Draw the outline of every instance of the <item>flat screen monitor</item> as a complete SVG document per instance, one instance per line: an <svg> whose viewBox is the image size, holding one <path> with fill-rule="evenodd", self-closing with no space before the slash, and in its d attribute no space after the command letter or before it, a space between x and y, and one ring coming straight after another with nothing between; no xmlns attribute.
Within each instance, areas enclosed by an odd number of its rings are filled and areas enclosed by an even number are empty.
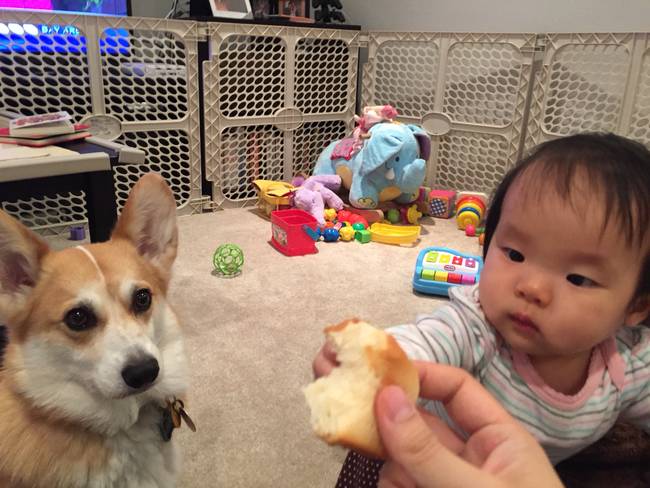
<svg viewBox="0 0 650 488"><path fill-rule="evenodd" d="M123 16L131 15L131 0L0 0L0 8L46 10L68 12L108 15Z"/></svg>

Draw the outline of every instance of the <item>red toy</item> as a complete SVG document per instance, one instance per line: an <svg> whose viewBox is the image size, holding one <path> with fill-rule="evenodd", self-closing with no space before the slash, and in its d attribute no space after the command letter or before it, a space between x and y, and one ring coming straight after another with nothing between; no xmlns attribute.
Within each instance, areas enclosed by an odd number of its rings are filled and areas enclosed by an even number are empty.
<svg viewBox="0 0 650 488"><path fill-rule="evenodd" d="M269 242L280 252L288 256L295 256L309 254L318 252L315 243L319 236L318 224L316 220L312 215L305 211L300 209L288 209L286 210L277 210L271 212L272 236Z"/></svg>

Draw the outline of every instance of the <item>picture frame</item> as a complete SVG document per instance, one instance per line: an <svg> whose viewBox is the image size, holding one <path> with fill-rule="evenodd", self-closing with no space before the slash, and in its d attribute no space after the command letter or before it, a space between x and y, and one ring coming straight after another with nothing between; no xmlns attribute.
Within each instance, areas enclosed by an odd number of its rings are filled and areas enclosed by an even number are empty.
<svg viewBox="0 0 650 488"><path fill-rule="evenodd" d="M220 17L240 19L252 17L252 10L250 0L209 0L210 8L214 17Z"/></svg>

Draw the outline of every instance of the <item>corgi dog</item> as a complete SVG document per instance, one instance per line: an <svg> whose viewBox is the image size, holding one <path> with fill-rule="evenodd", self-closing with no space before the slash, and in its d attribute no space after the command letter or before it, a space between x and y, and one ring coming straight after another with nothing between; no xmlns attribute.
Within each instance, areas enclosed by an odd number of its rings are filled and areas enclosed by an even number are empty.
<svg viewBox="0 0 650 488"><path fill-rule="evenodd" d="M171 433L185 414L180 399L187 391L187 367L179 323L166 298L171 269L177 250L176 205L171 191L160 175L147 174L134 186L109 241L52 251L44 240L0 210L0 323L6 326L8 341L0 369L0 486L4 488L174 487L179 464Z"/></svg>

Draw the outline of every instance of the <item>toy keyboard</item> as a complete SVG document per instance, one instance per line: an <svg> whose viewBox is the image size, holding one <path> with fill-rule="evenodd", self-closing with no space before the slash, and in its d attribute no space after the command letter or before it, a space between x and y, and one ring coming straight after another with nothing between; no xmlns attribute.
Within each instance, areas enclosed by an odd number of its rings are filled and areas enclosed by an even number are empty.
<svg viewBox="0 0 650 488"><path fill-rule="evenodd" d="M417 259L413 280L413 287L416 291L427 294L448 295L450 287L460 285L470 285L478 283L483 263L482 257L460 253L452 249L440 247L427 247L420 252Z"/></svg>

